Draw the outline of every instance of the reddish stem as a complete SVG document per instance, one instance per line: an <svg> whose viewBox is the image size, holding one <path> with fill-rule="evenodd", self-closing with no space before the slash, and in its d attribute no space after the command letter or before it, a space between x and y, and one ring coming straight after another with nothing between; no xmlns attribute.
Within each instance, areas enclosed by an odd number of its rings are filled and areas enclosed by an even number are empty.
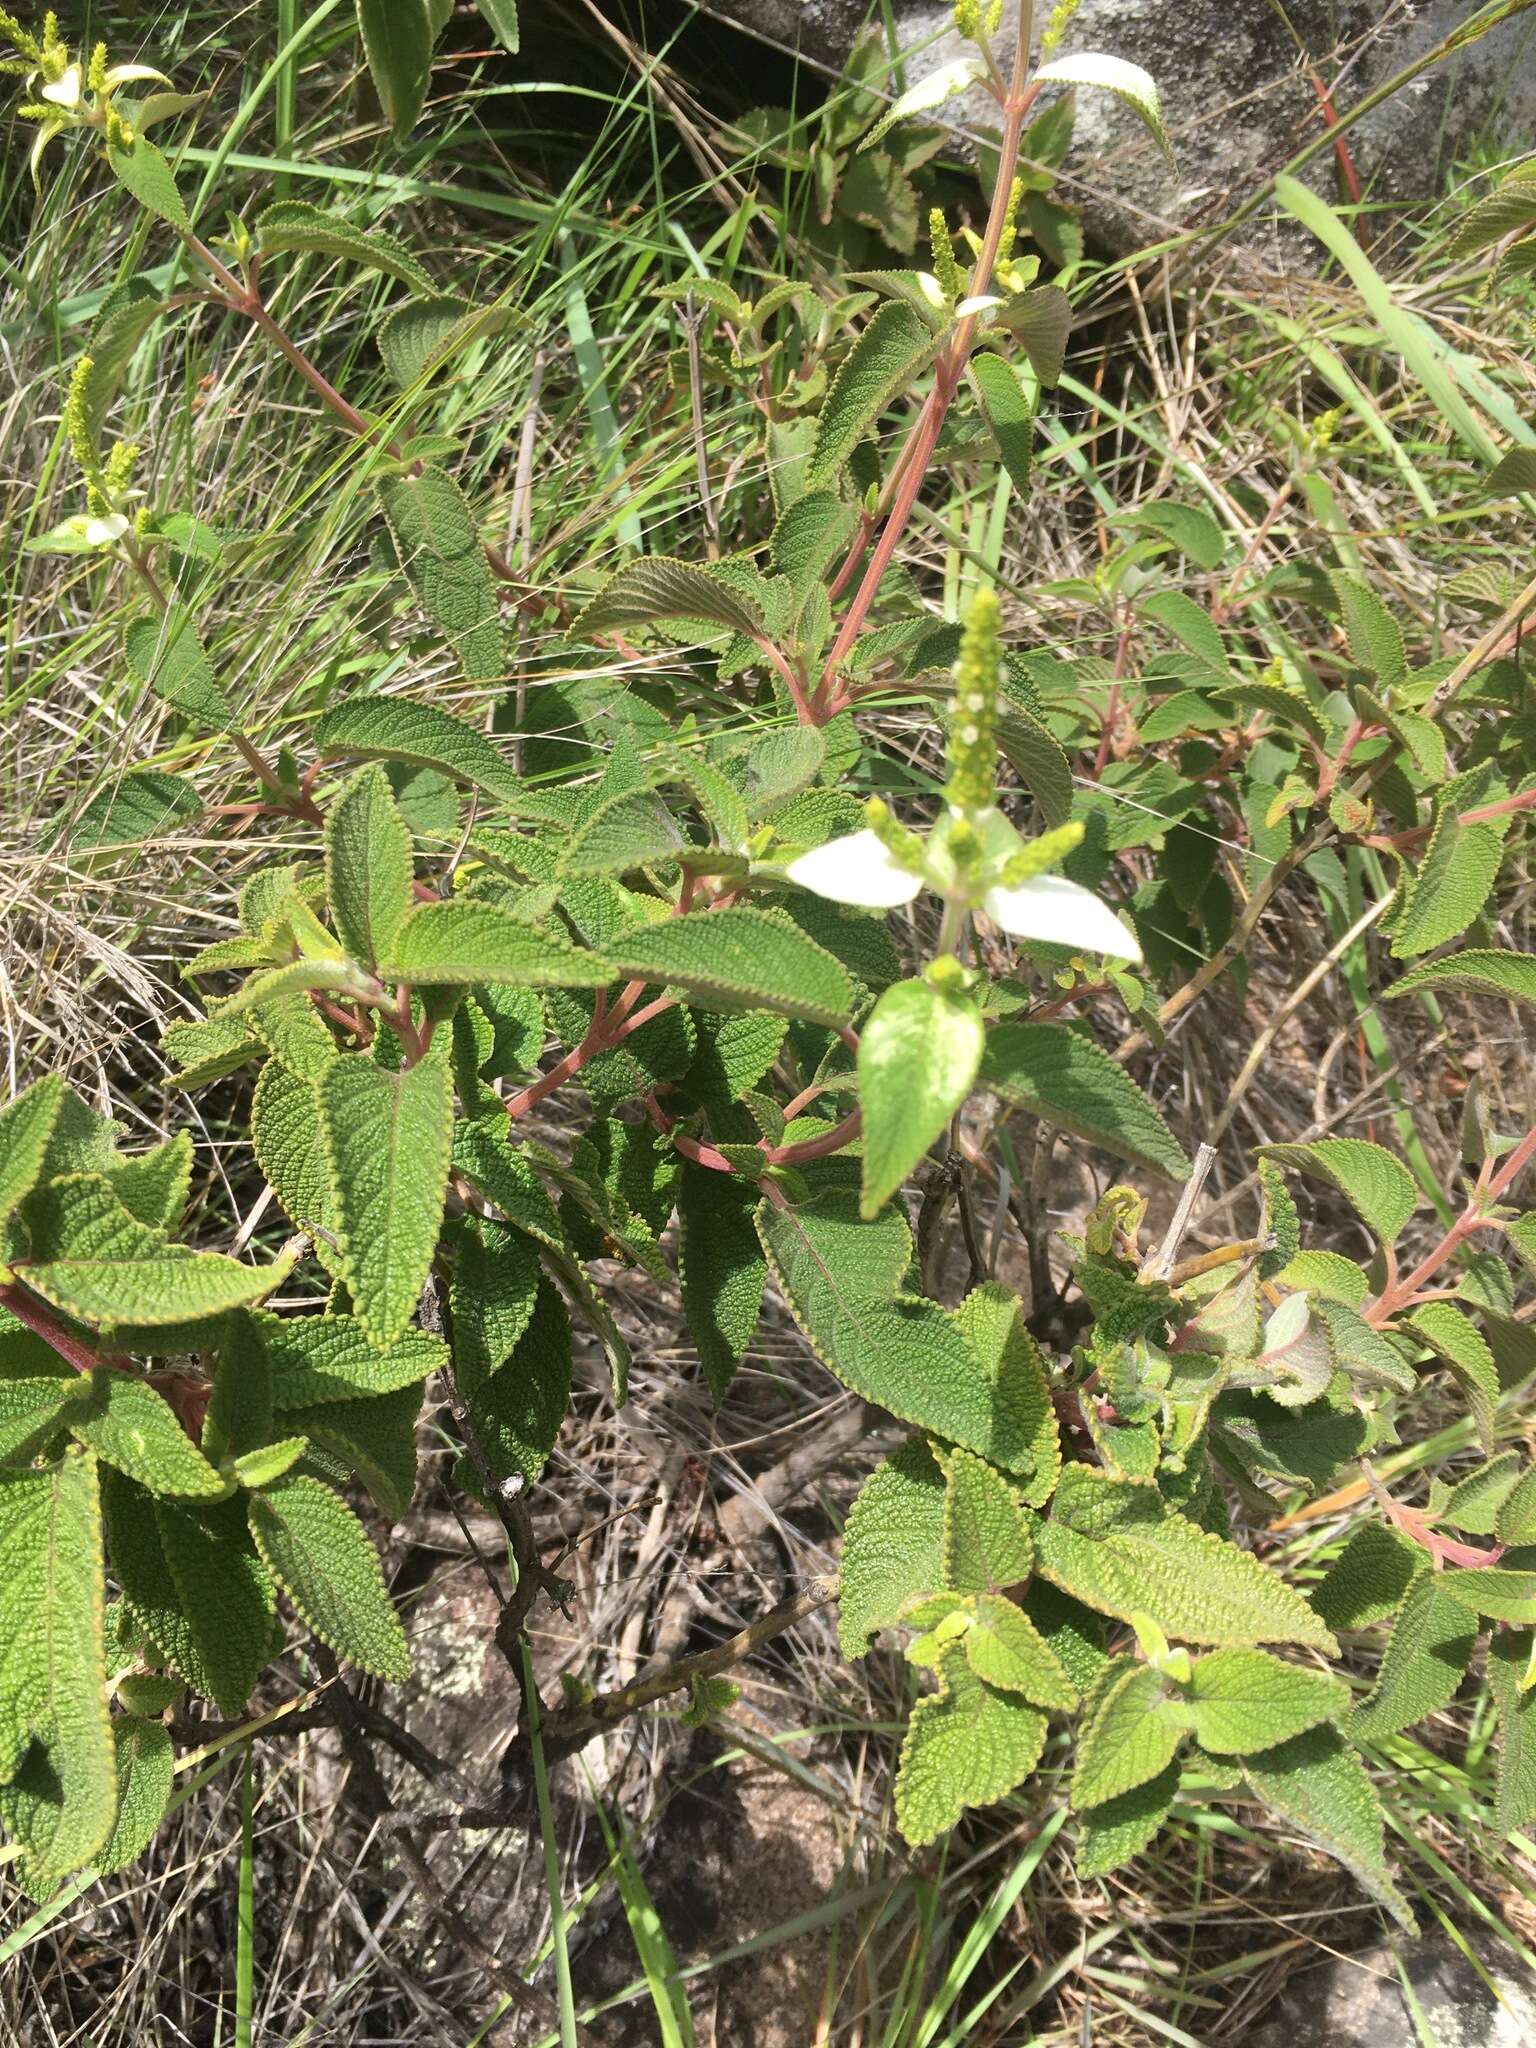
<svg viewBox="0 0 1536 2048"><path fill-rule="evenodd" d="M80 1372L89 1372L104 1365L123 1367L127 1362L114 1356L104 1356L89 1348L59 1322L51 1308L15 1280L0 1285L0 1304L28 1329L43 1340L64 1361Z"/></svg>

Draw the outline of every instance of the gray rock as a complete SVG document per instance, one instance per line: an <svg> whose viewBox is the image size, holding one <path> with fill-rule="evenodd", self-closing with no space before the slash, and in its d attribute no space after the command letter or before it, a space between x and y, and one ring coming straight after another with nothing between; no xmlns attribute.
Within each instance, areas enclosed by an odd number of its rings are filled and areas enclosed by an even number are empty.
<svg viewBox="0 0 1536 2048"><path fill-rule="evenodd" d="M1178 168L1171 174L1134 116L1109 93L1080 90L1076 142L1062 179L1063 194L1080 207L1094 239L1124 253L1194 224L1220 221L1257 185L1321 132L1318 102L1307 66L1268 0L1083 0L1062 49L1104 51L1142 65L1158 82ZM1536 13L1516 17L1426 73L1359 120L1349 131L1349 145L1367 197L1409 203L1434 196L1458 148L1486 139L1511 151L1527 148L1536 129ZM1460 0L1421 0L1384 14L1380 5L1293 0L1284 11L1343 114L1430 50L1473 11ZM824 67L838 69L868 12L860 0L706 0L711 10ZM949 5L934 0L891 0L912 80L960 52ZM972 133L997 115L984 95L951 102L941 117ZM1321 192L1336 192L1336 163L1331 148L1315 158L1302 175ZM1261 254L1267 230L1251 225L1244 246ZM1036 10L1037 31L1050 10L1043 0Z"/></svg>
<svg viewBox="0 0 1536 2048"><path fill-rule="evenodd" d="M1422 2037L1444 2048L1527 2048L1536 2038L1536 1984L1507 1949L1485 1939L1476 1943L1481 1964L1499 1994L1495 1997L1472 1964L1449 1940L1441 1937L1395 1947L1382 1946L1335 1959L1295 1977L1257 2028L1245 2036L1246 2048L1309 2048L1314 2042L1332 2048L1402 2048ZM1398 1965L1399 1956L1428 2030L1421 2036L1404 1995Z"/></svg>

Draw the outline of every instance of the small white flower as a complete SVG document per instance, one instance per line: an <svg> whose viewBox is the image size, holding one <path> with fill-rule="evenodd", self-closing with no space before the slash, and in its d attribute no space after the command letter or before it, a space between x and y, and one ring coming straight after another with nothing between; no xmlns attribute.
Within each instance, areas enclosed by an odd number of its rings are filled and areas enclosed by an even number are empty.
<svg viewBox="0 0 1536 2048"><path fill-rule="evenodd" d="M113 513L101 517L86 516L83 528L84 537L91 545L102 546L113 544L128 531L130 521L121 513Z"/></svg>
<svg viewBox="0 0 1536 2048"><path fill-rule="evenodd" d="M153 80L169 86L172 81L164 74L151 66L135 63L126 63L113 66L106 72L104 81L109 92L122 84L144 80Z"/></svg>
<svg viewBox="0 0 1536 2048"><path fill-rule="evenodd" d="M1091 952L1134 962L1143 959L1139 941L1121 918L1088 890L1058 875L1042 874L1014 887L995 886L986 892L982 906L995 924L1015 937L1068 946L1076 952Z"/></svg>
<svg viewBox="0 0 1536 2048"><path fill-rule="evenodd" d="M1001 306L1006 302L1000 297L989 294L966 297L955 307L956 315L963 317L979 314Z"/></svg>
<svg viewBox="0 0 1536 2048"><path fill-rule="evenodd" d="M81 67L77 62L68 66L56 81L43 85L40 90L40 98L71 111L80 105L83 95L83 80Z"/></svg>
<svg viewBox="0 0 1536 2048"><path fill-rule="evenodd" d="M902 867L872 829L865 829L833 840L796 858L785 870L791 880L829 900L869 908L891 908L910 902L924 885L921 877Z"/></svg>

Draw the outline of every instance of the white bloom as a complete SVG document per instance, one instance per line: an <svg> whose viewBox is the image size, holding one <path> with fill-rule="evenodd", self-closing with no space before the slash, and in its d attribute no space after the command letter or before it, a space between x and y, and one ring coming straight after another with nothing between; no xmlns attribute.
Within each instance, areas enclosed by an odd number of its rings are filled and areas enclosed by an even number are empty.
<svg viewBox="0 0 1536 2048"><path fill-rule="evenodd" d="M101 517L87 516L83 524L84 537L91 545L104 546L113 544L128 531L129 520L121 513L112 513Z"/></svg>
<svg viewBox="0 0 1536 2048"><path fill-rule="evenodd" d="M833 840L796 858L785 870L791 880L821 896L837 902L871 908L891 908L910 902L923 886L922 877L901 867L873 830L865 829Z"/></svg>
<svg viewBox="0 0 1536 2048"><path fill-rule="evenodd" d="M124 63L112 67L106 72L104 81L109 92L122 84L139 81L153 80L170 86L170 79L155 68L140 63Z"/></svg>
<svg viewBox="0 0 1536 2048"><path fill-rule="evenodd" d="M83 95L83 83L81 66L77 63L70 64L56 81L42 85L39 97L48 102L72 111L80 105Z"/></svg>
<svg viewBox="0 0 1536 2048"><path fill-rule="evenodd" d="M1143 958L1139 941L1121 918L1089 891L1058 875L1041 874L1017 886L989 888L982 901L987 914L1000 928L1016 937L1067 946L1077 952L1091 952L1134 962Z"/></svg>
<svg viewBox="0 0 1536 2048"><path fill-rule="evenodd" d="M989 294L966 297L955 308L956 314L961 317L979 314L1002 306L1005 302L1003 298Z"/></svg>

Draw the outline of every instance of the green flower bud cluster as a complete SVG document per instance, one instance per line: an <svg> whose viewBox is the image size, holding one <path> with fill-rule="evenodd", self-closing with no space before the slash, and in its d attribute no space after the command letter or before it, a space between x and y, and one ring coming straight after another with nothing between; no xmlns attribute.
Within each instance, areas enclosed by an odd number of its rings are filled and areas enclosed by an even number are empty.
<svg viewBox="0 0 1536 2048"><path fill-rule="evenodd" d="M1014 887L1055 869L1082 841L1086 826L1080 821L1073 821L1043 833L1036 839L1027 843L1004 864L1000 876L1001 883L1007 887Z"/></svg>
<svg viewBox="0 0 1536 2048"><path fill-rule="evenodd" d="M1080 4L1080 0L1057 0L1043 32L1040 54L1041 63L1048 59L1061 42Z"/></svg>
<svg viewBox="0 0 1536 2048"><path fill-rule="evenodd" d="M968 279L955 254L953 241L941 208L935 207L930 211L929 226L933 272L948 304L952 306L967 293Z"/></svg>
<svg viewBox="0 0 1536 2048"><path fill-rule="evenodd" d="M974 597L964 628L959 656L953 670L955 690L948 731L946 798L953 814L969 819L992 808L995 799L997 700L1002 659L998 602L994 594L985 590Z"/></svg>
<svg viewBox="0 0 1536 2048"><path fill-rule="evenodd" d="M925 844L921 836L901 824L881 799L872 797L865 806L866 824L900 866L914 873L921 872L925 859Z"/></svg>

